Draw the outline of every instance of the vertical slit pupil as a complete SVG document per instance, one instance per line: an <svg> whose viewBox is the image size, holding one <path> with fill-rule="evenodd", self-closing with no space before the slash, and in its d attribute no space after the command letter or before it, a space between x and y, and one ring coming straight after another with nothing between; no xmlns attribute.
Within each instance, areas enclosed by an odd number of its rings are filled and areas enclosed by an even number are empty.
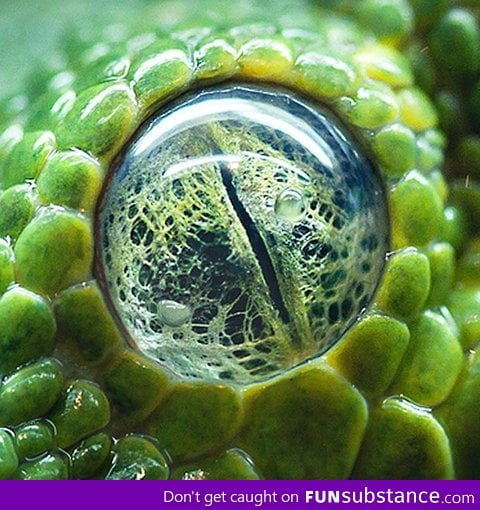
<svg viewBox="0 0 480 510"><path fill-rule="evenodd" d="M281 319L284 323L288 323L290 319L288 311L283 300L275 270L268 251L262 238L254 222L240 200L234 184L232 174L227 165L221 164L220 169L222 180L232 205L237 215L245 230L253 251L258 261L266 283L268 287L270 296L275 307L278 312Z"/></svg>

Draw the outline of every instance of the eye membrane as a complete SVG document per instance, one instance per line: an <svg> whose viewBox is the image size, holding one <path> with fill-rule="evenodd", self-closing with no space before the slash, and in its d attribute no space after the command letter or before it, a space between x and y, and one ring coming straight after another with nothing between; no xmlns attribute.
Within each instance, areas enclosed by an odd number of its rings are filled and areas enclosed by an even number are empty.
<svg viewBox="0 0 480 510"><path fill-rule="evenodd" d="M113 171L97 212L97 266L104 293L132 345L182 376L197 379L226 379L245 384L271 377L329 349L369 306L382 274L389 237L388 213L381 179L353 138L329 112L295 93L282 88L247 84L229 84L190 92L150 118L140 130Z"/></svg>

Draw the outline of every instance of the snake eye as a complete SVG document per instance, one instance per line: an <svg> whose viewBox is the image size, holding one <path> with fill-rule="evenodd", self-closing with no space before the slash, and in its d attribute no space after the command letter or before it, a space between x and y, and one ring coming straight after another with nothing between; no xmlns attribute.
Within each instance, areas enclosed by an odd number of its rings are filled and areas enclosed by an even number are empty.
<svg viewBox="0 0 480 510"><path fill-rule="evenodd" d="M111 307L133 346L186 378L228 379L244 385L269 377L321 353L336 343L371 301L382 273L388 244L388 216L382 184L371 164L332 115L289 91L249 85L230 85L192 92L148 120L123 155L104 190L97 217L97 271Z"/></svg>

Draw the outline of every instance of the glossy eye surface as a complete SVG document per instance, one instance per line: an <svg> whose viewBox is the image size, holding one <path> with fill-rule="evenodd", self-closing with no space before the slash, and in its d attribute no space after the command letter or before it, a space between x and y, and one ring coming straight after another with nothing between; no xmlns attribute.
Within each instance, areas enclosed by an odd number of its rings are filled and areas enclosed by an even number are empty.
<svg viewBox="0 0 480 510"><path fill-rule="evenodd" d="M244 384L270 377L328 349L340 339L371 301L382 274L389 236L387 207L381 182L371 165L339 123L326 112L288 91L250 85L230 85L192 92L149 120L130 145L105 188L97 220L97 268L105 295L133 345L178 374L188 378L227 379Z"/></svg>

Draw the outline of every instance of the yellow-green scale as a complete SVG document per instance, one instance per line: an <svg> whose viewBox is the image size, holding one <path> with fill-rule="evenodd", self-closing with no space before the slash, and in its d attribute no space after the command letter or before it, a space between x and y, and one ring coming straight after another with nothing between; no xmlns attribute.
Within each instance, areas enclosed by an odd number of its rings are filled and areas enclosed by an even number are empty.
<svg viewBox="0 0 480 510"><path fill-rule="evenodd" d="M475 261L479 246L464 240L478 237L478 185L472 179L478 158L469 150L472 171L465 187L464 166L455 162L465 155L464 135L479 136L476 122L478 70L473 64L457 70L458 65L478 60L478 12L463 2L455 2L455 11L445 2L364 0L353 10L351 2L335 2L341 16L325 15L308 2L297 3L286 30L263 24L196 32L188 22L178 29L175 41L163 40L177 51L149 61L152 66L139 71L147 58L140 53L158 37L146 35L124 43L107 42L116 62L124 54L123 66L94 66L101 58L72 46L70 61L75 74L82 75L87 91L66 82L50 82L43 100L33 92L24 113L21 100L6 101L2 108L0 151L1 194L0 215L6 217L14 187L39 176L38 187L17 189L26 199L18 203L18 215L1 228L11 237L2 241L0 319L6 325L28 308L28 316L42 322L42 345L34 344L26 323L17 329L22 336L0 329L0 356L7 360L0 389L0 404L10 413L18 412L9 390L29 392L46 406L25 419L65 416L66 397L84 384L92 396L90 409L100 404L105 419L107 407L96 386L77 382L59 398L55 412L50 410L59 392L56 361L36 361L39 356L51 356L50 338L55 334L55 355L76 366L74 373L94 377L108 396L114 419L124 431L146 432L157 436L158 446L172 451L174 465L192 465L199 477L205 476L200 459L218 456L219 463L231 458L249 476L242 457L223 454L233 446L240 446L252 459L262 477L480 477L478 458L478 388L478 357L474 352L478 344L478 275ZM82 172L82 198L59 194L51 170L61 151L82 150L103 170L102 179L116 154L149 114L191 86L232 79L265 81L297 89L333 109L349 123L387 178L395 252L390 256L376 303L323 359L241 391L226 384L180 382L140 354L126 348L124 337L99 296L92 278L91 204L96 203L99 172ZM10 433L1 432L0 454L7 458L2 477L65 477L64 459L54 452L35 464L18 466ZM445 141L436 130L436 116L424 94L412 86L411 74L396 48L402 50L413 63L420 84L440 105L440 118L452 148L447 167L459 176L447 203L446 187L438 177ZM117 443L123 458L150 465L152 476L166 476L152 444L133 441ZM233 25L242 23L242 9L255 19L271 19L274 9L252 2L233 6ZM453 245L459 269L454 291L438 288L437 279L449 273L448 248ZM105 422L87 413L81 424L106 452L110 442L95 437ZM94 338L84 320L69 328L78 312L91 309L97 318L98 337ZM439 373L425 371L443 344L456 363L441 363ZM452 36L458 51L453 62L443 57L444 32ZM52 392L35 382L51 363ZM4 347L13 343L24 345L12 367ZM89 476L105 476L108 470L99 459L95 472L77 468ZM368 455L378 448L386 466L370 463ZM396 398L381 402L401 390L415 403ZM426 372L422 388L411 374ZM438 241L445 243L441 257L433 248ZM155 76L163 78L156 91L150 88ZM57 334L50 324L52 302ZM326 424L320 409L335 418ZM419 52L424 41L432 41L426 52ZM102 354L102 361L91 360L92 352ZM71 446L72 459L74 448L91 448L81 443ZM18 365L33 363L8 376ZM109 339L103 347L94 341L99 338ZM0 423L10 431L17 423ZM458 337L465 351L460 360ZM297 430L306 430L304 443ZM105 134L95 141L98 128ZM423 402L435 409L418 407ZM185 55L177 52L186 45Z"/></svg>

